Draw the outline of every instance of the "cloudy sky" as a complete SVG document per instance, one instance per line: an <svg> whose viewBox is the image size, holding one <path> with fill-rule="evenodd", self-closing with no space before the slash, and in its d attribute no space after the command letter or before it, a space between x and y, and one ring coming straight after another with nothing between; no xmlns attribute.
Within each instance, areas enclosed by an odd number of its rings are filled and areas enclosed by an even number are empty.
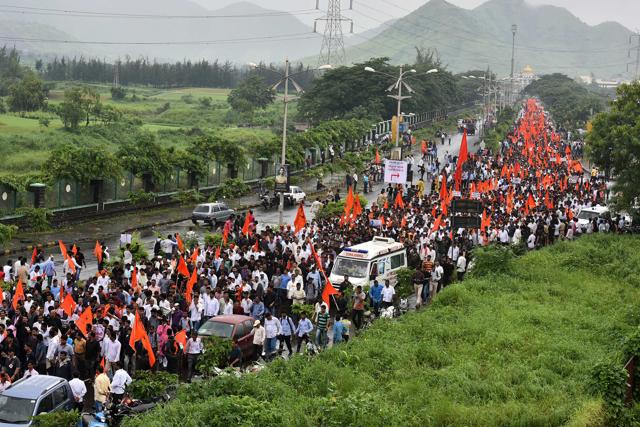
<svg viewBox="0 0 640 427"><path fill-rule="evenodd" d="M532 5L548 4L567 8L575 15L587 23L594 25L606 21L617 21L634 31L640 27L640 0L525 0ZM427 2L426 0L354 0L354 12L346 13L356 21L355 31L359 32L379 25L380 21L385 21L391 18L403 16ZM247 0L265 8L283 10L300 10L311 9L315 7L316 0ZM211 9L217 9L239 1L238 0L192 0ZM470 9L477 6L487 0L447 0L458 6ZM312 21L312 15L299 15L301 20L307 22ZM325 8L328 0L320 0L320 7ZM348 7L349 0L342 0L344 9Z"/></svg>

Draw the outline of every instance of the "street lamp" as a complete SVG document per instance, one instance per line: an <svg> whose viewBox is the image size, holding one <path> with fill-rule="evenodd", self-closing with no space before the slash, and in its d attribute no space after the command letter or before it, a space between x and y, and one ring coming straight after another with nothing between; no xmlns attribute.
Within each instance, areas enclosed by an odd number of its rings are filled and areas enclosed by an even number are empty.
<svg viewBox="0 0 640 427"><path fill-rule="evenodd" d="M397 117L395 141L396 148L399 144L399 135L401 111L401 103L403 99L411 98L411 96L402 96L402 87L404 86L410 94L411 93L415 92L403 79L409 74L415 74L418 72L414 69L407 70L403 72L403 66L400 66L398 78L396 77L384 72L378 71L371 67L367 66L363 71L384 75L397 81L387 89L388 92L396 88L398 91L397 95L386 95L389 97L397 100ZM424 75L437 73L438 69L434 68L427 71Z"/></svg>
<svg viewBox="0 0 640 427"><path fill-rule="evenodd" d="M292 77L307 72L308 70L301 71L297 73L291 74L289 73L290 67L290 63L288 59L285 59L285 71L283 75L276 71L267 68L261 67L254 63L248 63L247 65L251 68L269 71L279 76L281 78L271 87L275 91L284 82L284 96L283 100L284 108L283 129L281 155L281 167L285 169L286 161L287 128L288 112L288 104L297 98L293 97L289 98L288 94L289 88L289 81L293 85L299 95L304 91L299 84L294 81ZM284 197L284 193L280 191L279 216L279 225L283 226ZM331 69L333 65L327 64L318 67L316 70L324 70Z"/></svg>

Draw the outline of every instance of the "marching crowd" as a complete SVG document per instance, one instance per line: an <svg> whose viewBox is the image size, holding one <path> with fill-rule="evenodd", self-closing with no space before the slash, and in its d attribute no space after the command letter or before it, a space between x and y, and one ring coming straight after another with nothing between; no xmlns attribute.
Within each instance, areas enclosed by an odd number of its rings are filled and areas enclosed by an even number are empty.
<svg viewBox="0 0 640 427"><path fill-rule="evenodd" d="M285 346L291 354L309 340L324 348L330 336L335 344L348 338L353 326L362 328L362 314L367 307L376 310L393 304L397 296L390 283L372 280L370 288L352 290L347 276L335 289L326 279L341 248L386 235L405 244L409 266L416 270L413 280L418 305L431 299L440 289L455 280L464 280L473 247L490 244L526 244L530 250L587 232L615 231L621 224L596 218L588 228L578 227L577 214L582 207L603 203L605 184L599 177L586 177L574 152L582 146L569 143L535 100L528 100L498 152L486 150L470 154L465 135L458 156L447 156L439 163L436 144L423 144L422 156L412 162L418 174L416 184L384 187L370 208L362 207L351 185L342 216L310 221L297 217L294 226L259 229L251 211L231 218L219 230L223 241L216 246L187 248L178 234L158 240L149 259L139 256L128 244L121 259L107 262L104 246L98 241L93 251L99 263L99 274L86 281L77 280L86 262L80 247L60 242L60 254L47 254L36 248L30 259L23 257L7 263L0 273L5 284L0 295L0 390L19 378L48 373L75 381L74 394L80 405L86 392L78 383L93 381L96 403L103 403L110 393L119 399L137 369L165 369L174 373L183 368L185 377L190 380L204 347L197 329L214 316L236 314L252 316L254 355L274 354ZM455 197L481 200L484 207L480 229L451 229L448 212ZM236 341L228 359L233 367L245 363ZM291 312L294 303L315 305L313 316ZM54 263L57 256L65 259L64 273L58 276Z"/></svg>

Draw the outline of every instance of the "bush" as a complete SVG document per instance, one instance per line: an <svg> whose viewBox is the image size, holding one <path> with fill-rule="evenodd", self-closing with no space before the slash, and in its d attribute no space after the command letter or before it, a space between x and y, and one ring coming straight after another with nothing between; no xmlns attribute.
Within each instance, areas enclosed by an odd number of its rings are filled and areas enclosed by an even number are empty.
<svg viewBox="0 0 640 427"><path fill-rule="evenodd" d="M16 214L24 216L28 227L31 231L38 232L42 232L50 230L51 228L50 220L52 216L51 210L44 208L39 208L23 207L16 210Z"/></svg>
<svg viewBox="0 0 640 427"><path fill-rule="evenodd" d="M162 371L155 372L139 370L136 374L131 384L129 385L128 390L134 398L144 400L159 396L166 392L167 388L173 384L177 384L178 380L177 375Z"/></svg>
<svg viewBox="0 0 640 427"><path fill-rule="evenodd" d="M18 230L18 227L14 225L9 225L1 224L0 222L0 245L3 245L11 240L15 235Z"/></svg>
<svg viewBox="0 0 640 427"><path fill-rule="evenodd" d="M308 318L312 318L312 317L314 313L314 306L309 304L302 304L294 303L291 308L291 313L296 316L299 316L304 313Z"/></svg>
<svg viewBox="0 0 640 427"><path fill-rule="evenodd" d="M515 256L511 248L506 246L491 245L489 246L476 248L473 252L473 258L474 262L472 271L470 272L476 277L480 277L492 274L506 274L510 272L512 268L512 261Z"/></svg>
<svg viewBox="0 0 640 427"><path fill-rule="evenodd" d="M32 426L37 427L74 427L78 422L80 415L76 409L71 411L60 411L48 413L44 413L33 417L33 422Z"/></svg>
<svg viewBox="0 0 640 427"><path fill-rule="evenodd" d="M330 202L321 208L316 214L314 219L322 220L342 215L344 211L345 201L344 199L337 202ZM360 203L363 209L367 205L368 201L365 196L359 195Z"/></svg>
<svg viewBox="0 0 640 427"><path fill-rule="evenodd" d="M130 250L132 254L134 261L139 261L143 259L148 259L149 254L144 244L141 240L140 233L133 233L131 241ZM124 258L124 254L125 246L119 247L119 254L121 262Z"/></svg>
<svg viewBox="0 0 640 427"><path fill-rule="evenodd" d="M196 189L191 189L193 190L183 191L178 193L172 196L172 199L176 201L181 205L185 205L202 202L205 198L203 194Z"/></svg>
<svg viewBox="0 0 640 427"><path fill-rule="evenodd" d="M204 238L205 246L210 247L221 247L223 242L223 238L222 234L218 233L205 233Z"/></svg>
<svg viewBox="0 0 640 427"><path fill-rule="evenodd" d="M622 365L615 360L597 363L592 370L588 385L593 394L602 397L608 417L612 425L619 425L624 415L624 402L626 387L627 372Z"/></svg>
<svg viewBox="0 0 640 427"><path fill-rule="evenodd" d="M250 187L242 180L237 178L227 179L217 188L214 191L209 199L212 202L218 201L224 199L231 199L235 198L240 197L246 194L250 191Z"/></svg>
<svg viewBox="0 0 640 427"><path fill-rule="evenodd" d="M231 350L231 340L213 336L204 339L204 350L198 360L197 369L206 377L210 377L216 375L216 368L222 368L227 364L228 356Z"/></svg>
<svg viewBox="0 0 640 427"><path fill-rule="evenodd" d="M399 298L406 298L413 294L413 277L416 269L410 268L403 268L397 271L397 283L395 287L396 295Z"/></svg>
<svg viewBox="0 0 640 427"><path fill-rule="evenodd" d="M155 197L154 193L144 191L141 189L134 192L128 192L128 198L131 203L136 206L142 206L147 205L153 203Z"/></svg>
<svg viewBox="0 0 640 427"><path fill-rule="evenodd" d="M48 127L50 123L50 119L45 117L41 117L40 119L39 117L39 124L44 127Z"/></svg>
<svg viewBox="0 0 640 427"><path fill-rule="evenodd" d="M110 91L111 91L111 96L113 100L121 100L125 99L126 95L126 91L127 90L122 87L112 87Z"/></svg>

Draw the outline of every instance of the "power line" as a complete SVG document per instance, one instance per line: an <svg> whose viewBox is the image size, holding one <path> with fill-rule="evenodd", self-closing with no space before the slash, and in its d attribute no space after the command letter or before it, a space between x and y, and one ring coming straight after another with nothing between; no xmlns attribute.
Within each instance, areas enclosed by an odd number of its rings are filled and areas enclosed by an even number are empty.
<svg viewBox="0 0 640 427"><path fill-rule="evenodd" d="M346 62L344 43L344 39L342 27L343 22L351 22L351 32L353 32L353 21L348 18L344 18L341 13L341 0L328 0L327 11L324 16L315 20L314 25L314 31L315 33L318 21L325 21L325 26L323 39L319 56L318 57L318 65L321 66L326 64L337 65L342 65ZM316 7L319 7L319 1L317 0Z"/></svg>
<svg viewBox="0 0 640 427"><path fill-rule="evenodd" d="M292 15L316 14L318 10L312 9L308 9L289 11L280 11L260 12L244 14L213 15L209 14L205 15L169 15L147 14L140 14L109 12L97 12L77 10L42 8L0 4L0 8L6 8L2 12L19 14L36 15L59 16L102 18L122 18L145 19L224 19L243 18L266 17L272 17Z"/></svg>
<svg viewBox="0 0 640 427"><path fill-rule="evenodd" d="M49 43L70 44L95 45L203 45L229 43L240 43L249 41L253 42L270 41L303 40L318 38L312 33L298 33L292 34L276 36L268 36L232 39L209 40L197 41L172 41L150 42L123 42L101 41L62 40L52 39L32 38L5 36L0 36L0 40L19 42Z"/></svg>

